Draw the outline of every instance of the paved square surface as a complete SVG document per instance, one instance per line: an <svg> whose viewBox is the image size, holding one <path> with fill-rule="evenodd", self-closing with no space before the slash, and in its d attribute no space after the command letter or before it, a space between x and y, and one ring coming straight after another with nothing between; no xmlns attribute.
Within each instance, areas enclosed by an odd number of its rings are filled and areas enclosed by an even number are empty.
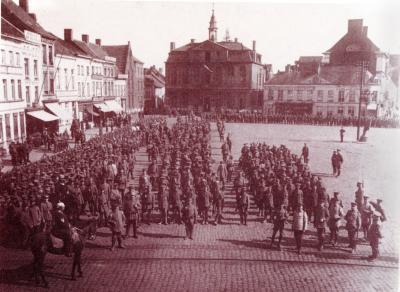
<svg viewBox="0 0 400 292"><path fill-rule="evenodd" d="M71 259L60 256L49 255L46 259L46 274L50 283L50 290L121 291L239 291L397 291L398 279L398 227L399 221L397 192L399 185L398 174L399 156L395 154L400 145L399 131L391 129L370 129L367 143L355 143L356 128L346 128L345 143L338 143L339 127L329 127L247 124L226 124L226 133L231 132L233 139L233 156L237 159L243 144L259 141L277 145L286 144L293 153L300 153L304 143L309 144L312 172L322 175L330 194L335 190L341 191L346 211L354 197L356 181L364 179L366 191L372 198L381 197L389 219L384 224L384 237L381 249L381 257L372 263L365 259L371 252L367 243L361 243L356 254L350 254L347 248L347 234L345 230L340 230L340 244L335 247L329 247L319 253L315 248L316 236L314 228L310 226L304 238L304 252L300 256L295 253L293 235L290 229L290 223L286 225L282 252L268 249L272 228L272 223L261 223L257 217L253 203L248 227L239 225L239 217L234 208L234 197L231 191L231 184L227 186L224 224L216 226L196 224L194 241L184 241L184 226L175 224L158 225L158 211L153 214L153 224L140 226L138 239L129 238L124 241L125 249L111 252L107 249L111 243L110 232L107 228L99 228L96 240L87 242L83 257L84 278L78 278L76 282L70 280ZM29 251L0 248L0 291L26 291L37 289L29 276L31 256ZM330 161L332 150L338 148L342 150L345 160L342 177L336 178L331 176ZM212 125L212 156L217 164L221 159L220 144L215 125ZM137 176L148 163L144 148L137 155L138 165L135 170Z"/></svg>

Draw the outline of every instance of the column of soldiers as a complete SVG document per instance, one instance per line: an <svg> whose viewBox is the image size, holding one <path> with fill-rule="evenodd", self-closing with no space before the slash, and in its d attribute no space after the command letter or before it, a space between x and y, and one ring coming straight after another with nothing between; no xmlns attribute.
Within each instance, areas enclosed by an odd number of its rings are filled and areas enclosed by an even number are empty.
<svg viewBox="0 0 400 292"><path fill-rule="evenodd" d="M150 223L152 213L157 202L159 213L158 224L165 224L174 223L179 224L184 223L187 231L187 238L193 239L194 224L199 221L203 224L213 223L218 224L222 223L223 193L220 180L211 168L210 127L208 122L192 120L183 121L179 119L177 123L171 128L161 127L156 131L151 131L147 137L148 145L148 152L150 163L148 170L144 170L139 181L139 192L141 196L143 218L145 222ZM214 216L214 220L210 221L210 215Z"/></svg>
<svg viewBox="0 0 400 292"><path fill-rule="evenodd" d="M132 193L133 185L128 181L133 178L133 170L136 162L135 152L146 143L145 137L147 132L151 131L150 125L152 121L143 121L139 131L129 126L114 131L101 136L96 136L78 147L66 150L36 162L21 166L15 167L9 172L0 175L0 211L2 222L2 237L22 245L26 246L29 233L45 226L50 229L52 222L52 214L57 204L62 201L65 206L65 213L70 222L75 223L79 220L79 216L86 213L99 219L99 224L107 225L109 216L114 205L122 207L122 199L126 193ZM29 209L34 206L39 207L40 212L35 212L36 216L31 216Z"/></svg>
<svg viewBox="0 0 400 292"><path fill-rule="evenodd" d="M241 223L246 224L247 211L249 207L249 195L252 197L259 210L258 214L263 222L267 221L273 223L273 231L271 243L271 249L275 243L275 238L279 231L277 247L280 251L284 227L290 215L293 214L293 230L300 231L300 238L296 238L297 250L301 253L301 237L307 228L307 222L313 222L317 232L318 241L316 247L321 251L326 244L325 233L328 228L330 232L330 238L329 243L333 246L337 246L339 228L343 219L347 222L345 226L348 232L350 253L355 252L358 239L358 233L361 228L364 234L364 240L370 242L372 249L371 261L376 259L379 253L379 243L382 236L380 225L377 221L386 221L385 213L381 204L382 200L378 199L376 203L369 202L368 197L364 193L361 183L357 183L356 199L351 204L351 209L345 214L343 210L344 206L339 192L334 192L332 198L328 193L321 178L312 174L307 163L300 157L291 153L285 145L275 146L269 146L264 143L252 143L251 145L245 144L242 149L239 161L239 172L234 182L234 189L236 194L237 206L241 219Z"/></svg>

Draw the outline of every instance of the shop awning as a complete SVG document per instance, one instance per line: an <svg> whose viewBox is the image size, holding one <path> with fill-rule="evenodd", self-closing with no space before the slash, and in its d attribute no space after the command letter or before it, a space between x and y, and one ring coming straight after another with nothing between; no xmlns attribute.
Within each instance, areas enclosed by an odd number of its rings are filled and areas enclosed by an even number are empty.
<svg viewBox="0 0 400 292"><path fill-rule="evenodd" d="M105 101L105 103L107 106L109 108L113 111L117 113L123 111L123 108L114 100L109 100Z"/></svg>
<svg viewBox="0 0 400 292"><path fill-rule="evenodd" d="M54 121L59 120L59 117L58 117L47 112L43 110L39 110L37 111L27 112L27 115L29 115L35 118L43 121L46 122Z"/></svg>
<svg viewBox="0 0 400 292"><path fill-rule="evenodd" d="M377 110L377 104L375 103L371 103L367 105L367 110Z"/></svg>
<svg viewBox="0 0 400 292"><path fill-rule="evenodd" d="M98 104L94 104L94 106L100 110L105 113L114 111L108 107L105 103L100 103Z"/></svg>
<svg viewBox="0 0 400 292"><path fill-rule="evenodd" d="M73 112L68 109L62 107L57 103L46 103L45 105L48 110L50 110L50 111L61 119L64 120L73 120Z"/></svg>
<svg viewBox="0 0 400 292"><path fill-rule="evenodd" d="M92 108L90 107L89 107L85 109L88 113L96 117L100 115L99 114L94 112Z"/></svg>

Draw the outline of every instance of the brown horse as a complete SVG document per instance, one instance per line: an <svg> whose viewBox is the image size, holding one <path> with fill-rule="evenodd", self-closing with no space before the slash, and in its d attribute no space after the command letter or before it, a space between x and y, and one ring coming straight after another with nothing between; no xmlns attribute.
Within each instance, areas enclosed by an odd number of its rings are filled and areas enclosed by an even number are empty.
<svg viewBox="0 0 400 292"><path fill-rule="evenodd" d="M33 264L33 272L37 286L40 284L40 276L44 287L48 287L48 283L45 278L43 271L45 257L48 252L59 255L64 255L64 248L54 248L51 239L50 233L41 231L31 236L31 251L34 257ZM92 237L96 233L97 219L91 219L84 228L80 229L75 227L71 227L71 233L72 241L71 241L73 257L73 262L71 274L72 280L75 280L75 270L78 269L78 275L82 278L83 274L81 268L81 256L87 236Z"/></svg>

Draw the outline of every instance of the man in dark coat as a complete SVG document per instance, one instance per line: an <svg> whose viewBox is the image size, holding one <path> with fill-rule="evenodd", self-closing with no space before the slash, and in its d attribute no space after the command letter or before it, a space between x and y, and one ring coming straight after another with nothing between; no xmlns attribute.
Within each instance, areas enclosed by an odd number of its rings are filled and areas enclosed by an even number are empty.
<svg viewBox="0 0 400 292"><path fill-rule="evenodd" d="M351 249L351 253L354 253L356 250L357 243L356 239L356 235L357 231L360 227L361 223L361 216L357 208L357 203L353 202L351 204L351 209L347 212L345 216L346 224L346 229L348 233L349 242L349 246Z"/></svg>
<svg viewBox="0 0 400 292"><path fill-rule="evenodd" d="M57 205L57 210L54 216L54 226L52 230L52 234L55 236L60 238L64 240L64 248L65 256L70 257L71 257L71 236L69 222L67 217L64 213L65 206L64 203L60 202Z"/></svg>
<svg viewBox="0 0 400 292"><path fill-rule="evenodd" d="M324 247L324 237L325 231L327 224L328 219L329 221L329 212L324 202L322 200L315 211L315 216L314 223L315 227L317 230L318 241L317 248L321 251Z"/></svg>
<svg viewBox="0 0 400 292"><path fill-rule="evenodd" d="M247 224L247 220L248 210L250 207L250 200L249 196L243 187L240 192L239 205L240 224L248 225Z"/></svg>
<svg viewBox="0 0 400 292"><path fill-rule="evenodd" d="M193 199L189 199L186 205L183 210L183 219L185 226L186 235L185 239L190 238L188 239L193 239L194 225L195 227L196 219L196 209L193 203Z"/></svg>

